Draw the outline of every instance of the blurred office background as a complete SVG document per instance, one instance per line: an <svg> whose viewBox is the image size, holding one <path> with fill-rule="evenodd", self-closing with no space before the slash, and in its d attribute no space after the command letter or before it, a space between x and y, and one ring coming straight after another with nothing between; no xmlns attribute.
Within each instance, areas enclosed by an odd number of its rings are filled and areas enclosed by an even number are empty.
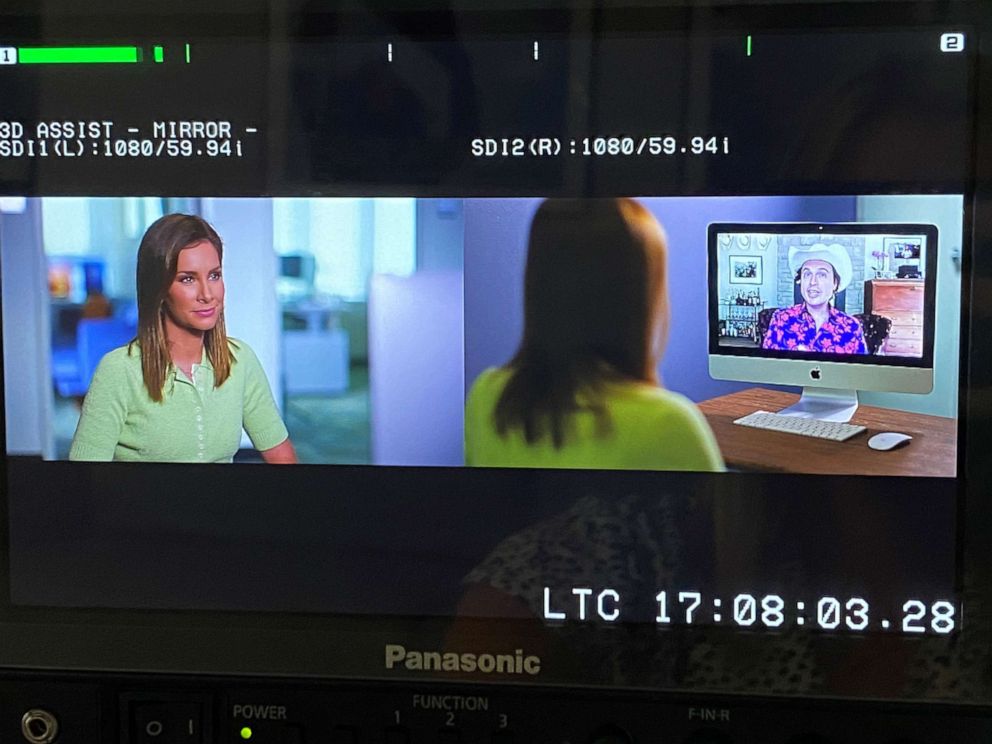
<svg viewBox="0 0 992 744"><path fill-rule="evenodd" d="M136 330L135 272L137 247L147 226L165 213L180 212L202 214L217 230L225 244L226 319L229 334L250 344L261 361L302 462L458 465L462 462L463 341L462 320L462 205L459 200L352 199L88 198L5 199L0 216L3 281L3 318L8 452L65 459L86 390L101 355L133 338ZM239 459L257 459L245 437Z"/></svg>

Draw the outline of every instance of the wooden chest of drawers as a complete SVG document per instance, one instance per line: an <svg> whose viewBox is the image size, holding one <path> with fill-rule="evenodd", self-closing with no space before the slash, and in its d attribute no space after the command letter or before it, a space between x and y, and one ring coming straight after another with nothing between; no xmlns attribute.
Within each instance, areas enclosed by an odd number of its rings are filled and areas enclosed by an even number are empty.
<svg viewBox="0 0 992 744"><path fill-rule="evenodd" d="M889 334L880 351L884 354L921 356L923 350L924 282L920 280L894 280L871 280L865 282L865 312L880 315L888 318L893 322Z"/></svg>

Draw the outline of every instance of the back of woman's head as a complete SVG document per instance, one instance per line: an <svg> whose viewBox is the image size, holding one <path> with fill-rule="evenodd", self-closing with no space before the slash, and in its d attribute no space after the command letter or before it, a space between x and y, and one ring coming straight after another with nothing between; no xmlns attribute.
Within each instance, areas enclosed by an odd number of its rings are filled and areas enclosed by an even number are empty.
<svg viewBox="0 0 992 744"><path fill-rule="evenodd" d="M603 382L610 379L657 382L657 366L667 324L666 241L660 225L647 209L631 199L546 200L535 213L530 232L524 291L524 337L511 365L511 376L496 409L496 428L502 433L519 426L531 444L549 433L557 447L564 442L568 415L581 408L578 395L604 419L605 411L595 400Z"/></svg>

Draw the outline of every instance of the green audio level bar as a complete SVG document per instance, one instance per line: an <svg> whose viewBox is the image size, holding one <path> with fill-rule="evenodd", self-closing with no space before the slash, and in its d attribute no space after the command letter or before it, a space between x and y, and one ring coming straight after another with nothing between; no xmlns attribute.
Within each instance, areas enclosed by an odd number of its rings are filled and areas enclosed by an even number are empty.
<svg viewBox="0 0 992 744"><path fill-rule="evenodd" d="M134 46L88 46L84 47L20 47L17 51L17 61L21 64L86 64L109 63L138 63L142 61L142 52L140 47Z"/></svg>

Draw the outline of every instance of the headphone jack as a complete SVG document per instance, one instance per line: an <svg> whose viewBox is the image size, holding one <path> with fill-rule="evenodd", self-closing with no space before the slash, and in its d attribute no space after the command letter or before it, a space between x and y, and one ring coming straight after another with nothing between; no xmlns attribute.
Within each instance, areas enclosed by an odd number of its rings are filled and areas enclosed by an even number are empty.
<svg viewBox="0 0 992 744"><path fill-rule="evenodd" d="M24 714L21 721L21 729L24 739L31 744L50 744L56 739L59 729L58 721L54 714L44 709L31 709Z"/></svg>

